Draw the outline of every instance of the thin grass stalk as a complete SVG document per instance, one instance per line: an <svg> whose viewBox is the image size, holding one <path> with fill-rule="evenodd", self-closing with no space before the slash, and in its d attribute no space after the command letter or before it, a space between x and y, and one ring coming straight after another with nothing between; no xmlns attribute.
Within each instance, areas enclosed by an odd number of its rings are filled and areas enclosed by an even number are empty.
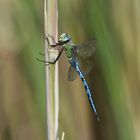
<svg viewBox="0 0 140 140"><path fill-rule="evenodd" d="M58 123L59 105L59 92L58 73L58 63L57 61L55 65L52 65L46 66L46 101L47 119L47 139L50 140L54 140L58 139ZM45 36L48 36L48 34L51 34L57 42L58 34L58 19L57 14L58 16L57 4L57 0L44 0L44 18L45 32ZM45 39L45 57L46 61L54 61L58 54L58 50L50 48L49 49L48 43Z"/></svg>

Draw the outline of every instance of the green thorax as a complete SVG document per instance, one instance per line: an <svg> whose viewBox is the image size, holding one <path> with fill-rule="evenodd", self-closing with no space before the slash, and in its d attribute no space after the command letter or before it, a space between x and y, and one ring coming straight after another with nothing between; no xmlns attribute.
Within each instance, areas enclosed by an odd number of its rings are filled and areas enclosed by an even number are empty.
<svg viewBox="0 0 140 140"><path fill-rule="evenodd" d="M73 57L73 53L72 49L74 46L74 44L72 43L68 43L63 46L65 48L66 52L67 58L70 59Z"/></svg>

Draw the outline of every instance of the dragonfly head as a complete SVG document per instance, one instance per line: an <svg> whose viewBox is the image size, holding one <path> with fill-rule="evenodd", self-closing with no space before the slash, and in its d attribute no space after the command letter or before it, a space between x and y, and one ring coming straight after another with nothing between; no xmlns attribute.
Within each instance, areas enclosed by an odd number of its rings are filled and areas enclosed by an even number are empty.
<svg viewBox="0 0 140 140"><path fill-rule="evenodd" d="M64 33L60 35L59 40L60 43L65 43L70 41L71 39L71 38L68 34Z"/></svg>

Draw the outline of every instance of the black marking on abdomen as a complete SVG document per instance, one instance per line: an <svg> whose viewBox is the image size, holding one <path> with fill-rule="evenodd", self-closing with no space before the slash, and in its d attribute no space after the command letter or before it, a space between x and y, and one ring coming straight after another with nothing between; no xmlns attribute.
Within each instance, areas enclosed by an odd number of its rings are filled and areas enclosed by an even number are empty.
<svg viewBox="0 0 140 140"><path fill-rule="evenodd" d="M84 79L81 77L82 82L84 82Z"/></svg>
<svg viewBox="0 0 140 140"><path fill-rule="evenodd" d="M88 87L85 85L84 85L87 92Z"/></svg>
<svg viewBox="0 0 140 140"><path fill-rule="evenodd" d="M80 72L78 71L79 76L80 74Z"/></svg>

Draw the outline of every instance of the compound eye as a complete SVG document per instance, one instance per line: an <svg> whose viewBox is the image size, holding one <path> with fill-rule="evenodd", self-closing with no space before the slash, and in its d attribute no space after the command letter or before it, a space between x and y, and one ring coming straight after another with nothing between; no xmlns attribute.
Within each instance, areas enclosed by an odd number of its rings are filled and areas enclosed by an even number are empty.
<svg viewBox="0 0 140 140"><path fill-rule="evenodd" d="M60 37L59 41L63 43L64 42L68 42L71 38L68 34L64 33L60 36Z"/></svg>
<svg viewBox="0 0 140 140"><path fill-rule="evenodd" d="M69 41L69 36L67 34L65 37L66 42L68 39Z"/></svg>

